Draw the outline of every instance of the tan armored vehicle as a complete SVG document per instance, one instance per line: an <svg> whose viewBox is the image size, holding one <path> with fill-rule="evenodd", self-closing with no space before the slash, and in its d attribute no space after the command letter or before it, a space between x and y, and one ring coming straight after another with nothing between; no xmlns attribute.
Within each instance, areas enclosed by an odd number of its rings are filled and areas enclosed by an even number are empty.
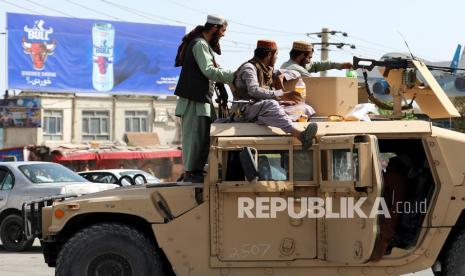
<svg viewBox="0 0 465 276"><path fill-rule="evenodd" d="M204 184L170 183L127 187L69 199L52 198L26 203L23 211L27 220L26 234L41 236L45 261L56 269L57 275L180 275L184 276L331 275L398 275L430 268L440 275L465 275L465 171L465 134L432 126L428 121L385 120L368 122L318 122L318 131L312 147L304 152L300 142L280 130L250 123L213 124L208 171ZM417 61L404 61L383 64L389 71L385 75L394 97L394 117L402 112L402 98L413 99L430 118L447 118L460 116L424 64ZM357 92L356 78L312 78L307 85L307 100L311 103L338 96L333 93ZM333 87L335 90L313 91L312 87ZM352 100L338 99L336 109ZM295 123L302 129L309 123Z"/></svg>

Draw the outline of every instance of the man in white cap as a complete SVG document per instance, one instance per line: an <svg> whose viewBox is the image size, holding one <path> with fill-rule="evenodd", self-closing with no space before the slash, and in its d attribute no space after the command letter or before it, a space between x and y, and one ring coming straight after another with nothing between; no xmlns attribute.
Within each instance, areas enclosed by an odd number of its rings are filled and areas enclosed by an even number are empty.
<svg viewBox="0 0 465 276"><path fill-rule="evenodd" d="M183 182L203 182L203 170L208 158L210 140L210 128L211 124L216 118L212 103L213 86L214 82L227 83L233 83L234 74L232 71L223 69L219 67L215 60L214 53L221 54L219 42L220 38L224 36L227 26L226 20L220 16L208 15L206 24L203 26L198 26L192 31L183 37L182 42L178 49L175 66L182 66L181 72L175 93L179 98L176 108L175 114L181 118L182 140L182 147L183 161L185 170L183 177Z"/></svg>
<svg viewBox="0 0 465 276"><path fill-rule="evenodd" d="M298 71L304 77L310 77L312 73L334 69L351 69L353 65L349 62L344 63L324 62L311 62L312 57L314 52L313 45L307 42L303 41L294 41L292 49L290 52L290 59L281 65L281 69L285 69Z"/></svg>

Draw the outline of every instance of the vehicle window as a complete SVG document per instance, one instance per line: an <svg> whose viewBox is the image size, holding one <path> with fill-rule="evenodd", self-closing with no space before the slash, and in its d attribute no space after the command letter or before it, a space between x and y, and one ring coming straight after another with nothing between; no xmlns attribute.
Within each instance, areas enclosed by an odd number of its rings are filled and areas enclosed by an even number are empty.
<svg viewBox="0 0 465 276"><path fill-rule="evenodd" d="M259 181L284 181L289 180L289 152L284 150L271 150L267 151L258 151L258 161ZM239 151L228 151L228 161L226 175L226 181L245 181L244 173L241 166L239 156Z"/></svg>
<svg viewBox="0 0 465 276"><path fill-rule="evenodd" d="M293 164L294 180L297 181L312 181L313 179L313 151L294 150L293 155Z"/></svg>
<svg viewBox="0 0 465 276"><path fill-rule="evenodd" d="M83 177L92 182L97 183L108 183L113 184L117 183L117 179L114 175L110 174L102 173L85 173L87 174L82 174Z"/></svg>
<svg viewBox="0 0 465 276"><path fill-rule="evenodd" d="M10 190L13 188L14 184L14 179L11 173L5 170L0 170L0 190Z"/></svg>
<svg viewBox="0 0 465 276"><path fill-rule="evenodd" d="M333 150L332 169L332 177L333 181L352 181L358 179L358 153L355 149L351 154L351 149L340 149L338 150Z"/></svg>
<svg viewBox="0 0 465 276"><path fill-rule="evenodd" d="M23 165L18 167L21 172L33 183L38 183L36 184L45 183L71 182L86 182L88 181L84 178L65 167L61 165L52 163L42 163L38 164L33 164Z"/></svg>
<svg viewBox="0 0 465 276"><path fill-rule="evenodd" d="M284 181L289 179L289 155L287 151L258 151L258 162L259 176L259 180L268 181Z"/></svg>

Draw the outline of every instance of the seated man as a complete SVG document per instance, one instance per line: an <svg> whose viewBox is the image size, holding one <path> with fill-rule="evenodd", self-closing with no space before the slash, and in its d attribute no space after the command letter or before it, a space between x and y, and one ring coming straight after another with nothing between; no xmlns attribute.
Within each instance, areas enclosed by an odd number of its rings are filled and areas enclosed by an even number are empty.
<svg viewBox="0 0 465 276"><path fill-rule="evenodd" d="M344 63L324 62L311 62L312 57L314 52L313 45L304 41L294 41L292 49L290 52L290 59L282 64L281 69L294 70L298 72L304 77L311 77L310 73L314 73L327 70L334 69L351 69L353 65L349 62Z"/></svg>
<svg viewBox="0 0 465 276"><path fill-rule="evenodd" d="M284 95L283 89L273 90L273 79L279 79L274 83L282 83L284 76L283 72L273 72L273 67L277 58L277 46L274 41L266 40L259 40L252 59L240 66L236 73L235 85L236 89L233 93L235 101L242 100L250 103L235 103L233 107L236 111L237 116L235 117L235 121L254 122L280 128L287 133L290 133L301 141L304 149L308 149L312 145L312 140L317 131L317 124L311 122L303 132L293 126L292 120L278 100L278 98ZM293 101L286 101L285 104L291 105ZM278 86L282 89L282 85Z"/></svg>

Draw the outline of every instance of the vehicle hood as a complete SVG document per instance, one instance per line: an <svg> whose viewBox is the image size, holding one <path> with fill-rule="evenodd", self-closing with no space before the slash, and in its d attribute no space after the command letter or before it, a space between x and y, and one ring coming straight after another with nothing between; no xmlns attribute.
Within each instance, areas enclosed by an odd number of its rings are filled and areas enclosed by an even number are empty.
<svg viewBox="0 0 465 276"><path fill-rule="evenodd" d="M62 186L60 192L60 194L67 195L82 195L94 193L112 189L119 187L118 185L114 184L91 183L90 183L66 183L68 184Z"/></svg>
<svg viewBox="0 0 465 276"><path fill-rule="evenodd" d="M119 187L118 185L114 184L107 184L87 182L64 182L60 183L48 183L36 184L33 189L40 194L49 195L70 195L68 196L77 195L81 195L93 193L107 190L112 189Z"/></svg>
<svg viewBox="0 0 465 276"><path fill-rule="evenodd" d="M99 212L97 213L119 213L135 215L142 218L151 223L161 223L175 219L185 213L199 205L202 200L202 188L193 185L187 186L173 185L169 186L159 185L148 186L136 185L138 186L121 187L114 189L67 199L67 200L55 203L53 207L66 210L66 216L60 222L60 224L74 216L82 214ZM66 206L73 206L72 211Z"/></svg>

